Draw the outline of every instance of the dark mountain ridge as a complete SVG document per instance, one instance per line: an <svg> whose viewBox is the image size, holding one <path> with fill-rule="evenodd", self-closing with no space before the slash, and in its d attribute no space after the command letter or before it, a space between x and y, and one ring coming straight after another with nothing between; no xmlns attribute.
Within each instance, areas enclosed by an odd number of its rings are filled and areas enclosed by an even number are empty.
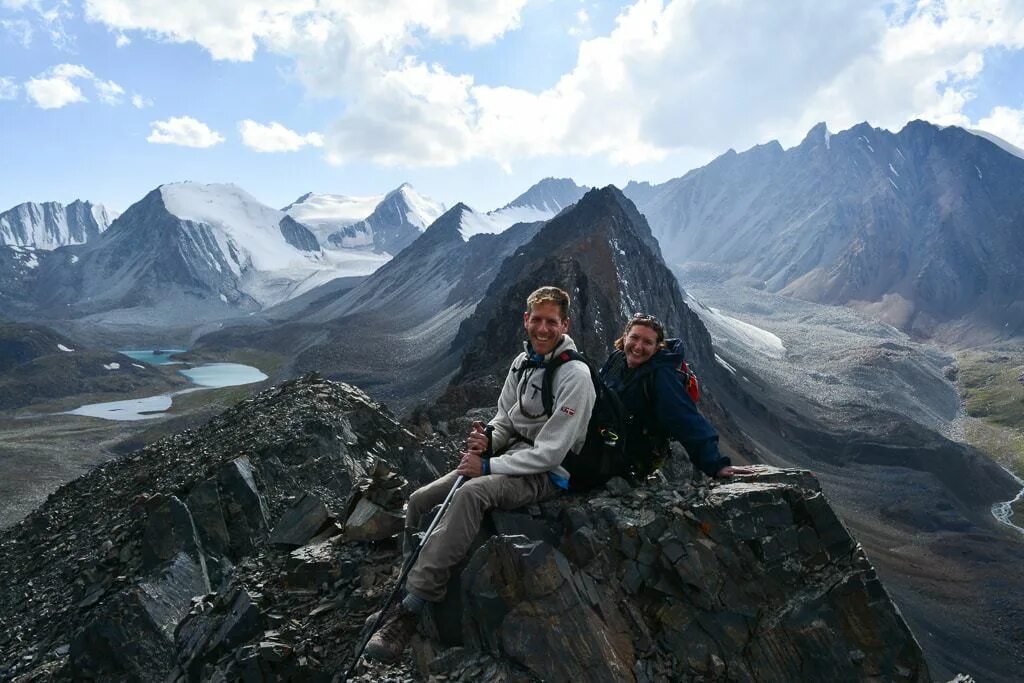
<svg viewBox="0 0 1024 683"><path fill-rule="evenodd" d="M914 334L952 340L1006 338L1024 333L1024 272L1019 266L1024 256L1024 207L1019 190L1024 180L1024 161L986 140L957 127L940 128L922 121L912 121L896 134L862 124L835 135L818 123L798 146L785 151L775 141L738 154L731 150L704 167L650 189L636 184L631 189L670 262L715 264L742 281L816 302L854 306Z"/></svg>
<svg viewBox="0 0 1024 683"><path fill-rule="evenodd" d="M448 353L462 358L460 368L437 406L456 414L473 405L485 405L496 398L507 371L509 360L522 350L522 321L507 311L524 310L527 295L541 285L554 284L568 291L573 300L570 332L578 347L598 363L603 361L629 316L638 311L656 311L669 330L684 338L691 361L707 373L716 373L710 339L702 324L683 302L684 294L665 264L644 218L619 190L612 186L591 190L572 207L548 222L531 241L518 248L503 264L474 313L462 325ZM708 398L708 406L714 406L714 398Z"/></svg>

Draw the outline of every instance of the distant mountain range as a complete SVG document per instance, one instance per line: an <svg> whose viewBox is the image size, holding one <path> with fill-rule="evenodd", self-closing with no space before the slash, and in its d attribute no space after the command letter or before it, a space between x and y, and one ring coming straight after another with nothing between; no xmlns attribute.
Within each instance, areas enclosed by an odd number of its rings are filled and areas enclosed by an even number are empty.
<svg viewBox="0 0 1024 683"><path fill-rule="evenodd" d="M964 340L1024 335L1024 202L1019 191L1024 182L1024 160L980 136L956 127L942 128L916 120L895 134L863 124L833 135L822 123L813 128L800 145L786 151L775 141L738 154L731 150L707 165L661 185L631 184L624 189L647 217L669 263L704 266L747 284L822 303L850 305L917 335Z"/></svg>
<svg viewBox="0 0 1024 683"><path fill-rule="evenodd" d="M141 328L186 330L191 326L263 310L294 299L332 280L368 276L418 238L441 215L443 207L404 184L373 205L373 199L307 194L281 211L266 206L235 185L184 183L162 185L131 206L108 227L49 234L57 241L76 242L54 249L41 249L40 230L19 222L18 244L0 248L0 313L21 320L70 320L66 330L93 339L92 333L110 328L134 338ZM537 221L552 217L584 192L570 180L545 179L500 210L482 215L462 205L458 213L460 242L480 233L501 233L524 216ZM7 214L33 216L39 211L21 206ZM66 213L76 217L90 204L82 203ZM49 217L58 205L46 205ZM332 311L343 304L332 302Z"/></svg>
<svg viewBox="0 0 1024 683"><path fill-rule="evenodd" d="M59 250L39 264L37 282L41 302L47 310L58 311L63 306L80 315L167 308L167 315L187 315L196 318L222 317L234 310L259 310L337 276L362 267L362 273L370 272L379 264L368 258L362 264L340 263L323 252L314 234L291 217L264 205L237 186L178 183L161 186L130 207L100 237L72 250Z"/></svg>
<svg viewBox="0 0 1024 683"><path fill-rule="evenodd" d="M79 200L66 205L56 202L22 203L0 214L0 245L6 245L48 250L63 246L84 243L105 231L116 216L102 205Z"/></svg>
<svg viewBox="0 0 1024 683"><path fill-rule="evenodd" d="M381 197L352 198L339 195L327 195L307 194L282 210L305 225L312 225L325 248L366 248L381 253L396 254L406 247L429 225L444 212L444 206L416 192L410 184L405 184Z"/></svg>
<svg viewBox="0 0 1024 683"><path fill-rule="evenodd" d="M913 121L896 134L861 124L834 135L822 123L812 129L801 144L786 151L776 141L739 153L730 150L707 165L663 184L631 183L623 190L646 217L669 265L692 276L724 279L816 302L851 306L913 334L966 344L1024 336L1024 205L1018 189L1024 182L1024 161L1011 145L990 135ZM108 225L103 208L86 202L19 205L0 216L0 296L0 311L18 319L104 317L108 321L159 325L173 317L216 321L292 301L334 278L367 276L419 239L445 208L405 184L382 196L354 197L308 193L278 212L233 186L180 183L161 186ZM460 238L501 233L513 225L550 220L588 191L570 179L545 178L503 207L485 213L462 206L458 221Z"/></svg>

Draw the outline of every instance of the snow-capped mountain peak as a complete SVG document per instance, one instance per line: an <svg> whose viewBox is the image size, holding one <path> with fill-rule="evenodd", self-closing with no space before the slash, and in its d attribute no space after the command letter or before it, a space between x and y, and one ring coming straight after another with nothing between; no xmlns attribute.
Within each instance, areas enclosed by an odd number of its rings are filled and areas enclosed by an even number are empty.
<svg viewBox="0 0 1024 683"><path fill-rule="evenodd" d="M445 206L418 193L406 182L387 193L371 213L362 220L337 230L327 237L328 244L335 248L352 248L371 249L379 253L397 254L414 240L445 211Z"/></svg>
<svg viewBox="0 0 1024 683"><path fill-rule="evenodd" d="M408 183L404 183L387 195L386 199L398 194L407 206L406 221L422 231L444 213L445 209L444 205L420 194Z"/></svg>
<svg viewBox="0 0 1024 683"><path fill-rule="evenodd" d="M49 250L62 246L84 243L95 238L105 231L116 216L115 212L109 211L102 205L79 200L66 205L56 202L33 203L27 202L0 213L0 245L18 246Z"/></svg>
<svg viewBox="0 0 1024 683"><path fill-rule="evenodd" d="M548 177L541 180L503 207L491 213L496 213L512 209L533 209L553 216L568 206L578 201L590 188L578 185L570 178L558 178Z"/></svg>
<svg viewBox="0 0 1024 683"><path fill-rule="evenodd" d="M204 184L184 182L163 185L160 189L164 204L169 213L181 219L211 225L222 252L226 254L243 252L247 254L254 268L263 271L278 270L310 258L309 252L296 248L284 236L280 225L287 215L263 204L235 184ZM233 268L238 274L243 264L231 259Z"/></svg>
<svg viewBox="0 0 1024 683"><path fill-rule="evenodd" d="M461 233L465 240L476 234L493 234L500 233L516 223L530 223L549 220L560 212L580 199L589 188L579 186L570 179L544 178L504 207L482 214L467 208L463 215Z"/></svg>
<svg viewBox="0 0 1024 683"><path fill-rule="evenodd" d="M386 195L350 196L338 194L319 194L310 192L304 195L281 210L310 228L326 247L326 237L340 229L366 219L383 200Z"/></svg>

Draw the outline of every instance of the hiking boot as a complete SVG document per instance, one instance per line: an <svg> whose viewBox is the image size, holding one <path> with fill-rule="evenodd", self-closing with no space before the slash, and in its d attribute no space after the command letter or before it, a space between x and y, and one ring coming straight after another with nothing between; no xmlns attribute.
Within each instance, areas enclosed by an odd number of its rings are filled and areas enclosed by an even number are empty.
<svg viewBox="0 0 1024 683"><path fill-rule="evenodd" d="M365 656L371 659L386 663L398 661L416 630L420 615L406 610L399 605L398 609L387 616L382 626L370 639L365 649Z"/></svg>
<svg viewBox="0 0 1024 683"><path fill-rule="evenodd" d="M377 619L381 613L381 610L377 610L369 615L364 622L363 632L365 638L366 631L373 627ZM385 625L389 619L391 619L397 609L399 609L401 604L401 599L398 599L389 606L387 610L388 614L381 623L381 628Z"/></svg>

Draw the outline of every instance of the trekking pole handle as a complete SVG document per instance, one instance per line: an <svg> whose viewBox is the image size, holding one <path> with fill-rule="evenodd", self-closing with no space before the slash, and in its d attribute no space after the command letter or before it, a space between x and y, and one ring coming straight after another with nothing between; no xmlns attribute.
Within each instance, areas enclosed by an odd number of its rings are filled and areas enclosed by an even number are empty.
<svg viewBox="0 0 1024 683"><path fill-rule="evenodd" d="M492 424L486 424L485 431L487 439L487 447L485 451L485 458L489 458L493 457L493 443L492 439L493 435L494 427Z"/></svg>

